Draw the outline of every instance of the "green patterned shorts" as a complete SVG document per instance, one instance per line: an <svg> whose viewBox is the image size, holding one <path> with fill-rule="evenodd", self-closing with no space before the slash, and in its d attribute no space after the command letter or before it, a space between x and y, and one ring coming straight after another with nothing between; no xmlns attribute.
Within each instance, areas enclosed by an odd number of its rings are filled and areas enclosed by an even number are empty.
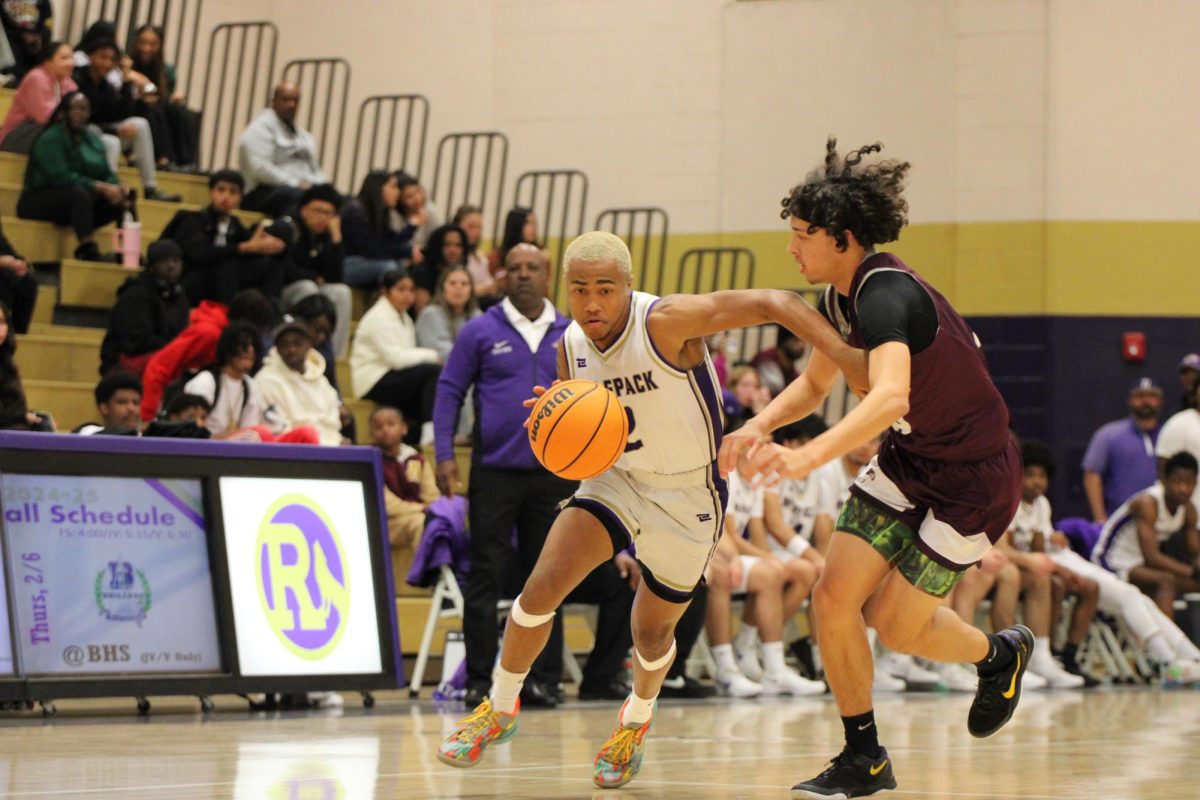
<svg viewBox="0 0 1200 800"><path fill-rule="evenodd" d="M851 493L838 518L836 529L857 535L868 543L905 577L913 586L935 597L944 597L951 591L964 573L949 568L933 560L916 546L917 533L894 516Z"/></svg>

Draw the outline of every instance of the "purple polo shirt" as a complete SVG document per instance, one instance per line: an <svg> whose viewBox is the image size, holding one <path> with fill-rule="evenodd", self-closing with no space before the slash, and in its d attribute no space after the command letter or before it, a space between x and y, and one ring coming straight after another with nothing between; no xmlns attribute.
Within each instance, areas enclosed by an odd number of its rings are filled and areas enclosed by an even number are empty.
<svg viewBox="0 0 1200 800"><path fill-rule="evenodd" d="M1157 479L1157 467L1155 448L1160 428L1156 427L1147 433L1137 427L1131 417L1105 424L1094 433L1082 461L1082 469L1096 472L1102 479L1106 513L1111 515L1119 506L1136 493L1153 485Z"/></svg>

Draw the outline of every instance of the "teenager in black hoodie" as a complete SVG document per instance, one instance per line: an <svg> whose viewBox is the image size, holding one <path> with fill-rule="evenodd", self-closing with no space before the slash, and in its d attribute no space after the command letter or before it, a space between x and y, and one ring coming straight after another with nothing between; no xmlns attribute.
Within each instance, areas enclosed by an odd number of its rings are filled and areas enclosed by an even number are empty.
<svg viewBox="0 0 1200 800"><path fill-rule="evenodd" d="M161 239L150 245L147 255L148 266L143 273L126 281L118 291L117 302L112 311L109 326L101 347L101 375L107 374L116 367L140 376L151 356L177 336L188 324L189 306L186 295L179 284L182 267L182 255L179 245L168 239Z"/></svg>

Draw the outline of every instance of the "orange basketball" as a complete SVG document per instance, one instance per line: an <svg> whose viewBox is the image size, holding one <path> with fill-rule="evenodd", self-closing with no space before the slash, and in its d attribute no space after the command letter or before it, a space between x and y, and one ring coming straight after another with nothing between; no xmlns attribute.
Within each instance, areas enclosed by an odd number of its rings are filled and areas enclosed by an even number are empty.
<svg viewBox="0 0 1200 800"><path fill-rule="evenodd" d="M553 386L543 394L533 408L528 433L531 448L542 465L561 477L571 480L581 480L597 476L611 467L625 451L628 434L628 419L624 409L614 393L601 384L590 380L569 380Z"/></svg>

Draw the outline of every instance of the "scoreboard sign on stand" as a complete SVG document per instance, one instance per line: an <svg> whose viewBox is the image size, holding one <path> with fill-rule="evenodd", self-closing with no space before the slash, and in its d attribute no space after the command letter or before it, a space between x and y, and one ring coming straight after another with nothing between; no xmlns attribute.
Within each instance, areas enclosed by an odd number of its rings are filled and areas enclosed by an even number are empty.
<svg viewBox="0 0 1200 800"><path fill-rule="evenodd" d="M374 690L402 685L389 552L380 498L381 472L378 452L370 448L336 448L11 433L0 433L0 502L3 512L0 606L0 702L93 696L232 693L321 690Z"/></svg>

